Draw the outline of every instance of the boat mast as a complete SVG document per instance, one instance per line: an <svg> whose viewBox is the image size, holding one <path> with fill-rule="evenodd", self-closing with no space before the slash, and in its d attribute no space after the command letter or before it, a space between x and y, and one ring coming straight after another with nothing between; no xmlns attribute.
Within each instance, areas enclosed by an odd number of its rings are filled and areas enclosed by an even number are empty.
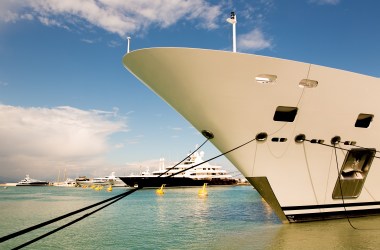
<svg viewBox="0 0 380 250"><path fill-rule="evenodd" d="M232 33L233 47L233 52L236 52L236 26L237 20L235 12L231 12L231 14L230 18L227 19L227 23L228 22L232 24L232 29L233 35Z"/></svg>
<svg viewBox="0 0 380 250"><path fill-rule="evenodd" d="M127 53L131 52L130 51L130 43L131 37L127 37Z"/></svg>

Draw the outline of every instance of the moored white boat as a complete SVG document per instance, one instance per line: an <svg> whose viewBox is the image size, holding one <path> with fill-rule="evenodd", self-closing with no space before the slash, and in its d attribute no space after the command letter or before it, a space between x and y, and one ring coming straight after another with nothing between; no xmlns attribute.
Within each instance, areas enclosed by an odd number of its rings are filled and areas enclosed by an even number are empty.
<svg viewBox="0 0 380 250"><path fill-rule="evenodd" d="M235 185L238 181L229 174L220 166L207 163L195 166L203 162L204 152L200 152L195 152L187 157L181 164L165 167L164 162L164 158L160 159L160 165L159 169L150 173L149 170L143 172L139 175L120 176L120 179L125 182L128 186L135 187L160 187L164 185L167 187L201 186L202 186L206 183L209 185Z"/></svg>
<svg viewBox="0 0 380 250"><path fill-rule="evenodd" d="M380 129L380 106L376 105L380 91L380 79L373 77L307 63L249 54L199 49L179 48L153 48L133 51L124 56L123 63L127 69L189 121L197 130L208 136L212 134L214 138L210 140L222 153L251 141L246 145L225 155L240 171L258 191L284 223L368 215L380 213L380 184L377 179L380 175L380 164L376 149L380 148L380 141L378 137Z"/></svg>
<svg viewBox="0 0 380 250"><path fill-rule="evenodd" d="M97 177L92 179L84 178L86 177L78 178L76 179L76 183L81 186L86 185L86 186L97 185L111 185L114 187L124 187L126 186L124 182L120 180L120 178L115 175L115 172L112 172L109 176L101 177Z"/></svg>
<svg viewBox="0 0 380 250"><path fill-rule="evenodd" d="M30 176L29 175L25 175L27 176L15 185L18 186L45 186L49 185L49 182L45 181L42 181L30 178Z"/></svg>
<svg viewBox="0 0 380 250"><path fill-rule="evenodd" d="M57 182L53 183L53 186L66 187L75 187L77 184L75 180L71 178L67 178L65 181L61 182Z"/></svg>

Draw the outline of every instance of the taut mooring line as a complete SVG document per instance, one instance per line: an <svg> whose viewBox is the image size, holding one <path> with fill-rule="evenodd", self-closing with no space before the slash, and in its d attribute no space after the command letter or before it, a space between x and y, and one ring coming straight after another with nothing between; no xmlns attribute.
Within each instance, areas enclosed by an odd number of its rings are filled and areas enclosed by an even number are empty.
<svg viewBox="0 0 380 250"><path fill-rule="evenodd" d="M165 178L168 178L174 176L191 169L201 165L215 159L227 154L240 148L256 140L256 138L254 138L230 150L220 154L216 156L202 162L185 169L182 170L174 173L168 176L165 176Z"/></svg>
<svg viewBox="0 0 380 250"><path fill-rule="evenodd" d="M32 231L50 224L61 220L76 214L92 208L98 206L102 204L119 198L123 198L139 189L140 188L136 188L134 189L133 189L105 200L91 205L77 210L58 217L33 226L19 231L5 236L0 238L0 243L19 236Z"/></svg>
<svg viewBox="0 0 380 250"><path fill-rule="evenodd" d="M168 172L173 169L187 159L190 156L186 156L185 158L176 164L172 167L167 169L164 173L162 173L159 175L157 176L160 177ZM200 149L205 143L209 141L209 139L206 140L197 148L191 153L189 154L191 155Z"/></svg>
<svg viewBox="0 0 380 250"><path fill-rule="evenodd" d="M144 187L138 187L128 191L105 200L83 208L77 210L58 217L50 220L16 232L2 237L0 239L0 243L19 236L50 224L61 220L76 214L87 210L108 202L109 203L99 208L76 219L64 225L46 233L19 246L13 249L20 249L48 236L82 220L83 219L99 211L108 206L133 193L138 190ZM165 176L165 178L171 177L188 170L203 164L227 154L240 148L256 140L256 137L232 149L200 163L188 168L172 174L168 176ZM200 148L208 141L213 138L212 133L204 143L195 150L197 150ZM188 156L181 161L182 163ZM159 176L155 178L159 178Z"/></svg>
<svg viewBox="0 0 380 250"><path fill-rule="evenodd" d="M130 194L131 194L141 188L137 188L130 190L122 194L122 196L118 195L118 196L115 200L115 198L110 202L107 204L103 206L74 220L70 222L44 234L25 243L14 248L12 249L20 249L31 244L40 240L48 236L65 228L80 221L85 218L95 213L112 204L122 199Z"/></svg>

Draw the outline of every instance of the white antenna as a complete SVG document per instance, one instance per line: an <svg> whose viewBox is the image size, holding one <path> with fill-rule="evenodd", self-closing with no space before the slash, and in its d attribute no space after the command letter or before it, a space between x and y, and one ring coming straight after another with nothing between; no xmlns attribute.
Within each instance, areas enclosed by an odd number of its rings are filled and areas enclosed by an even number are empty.
<svg viewBox="0 0 380 250"><path fill-rule="evenodd" d="M232 24L233 32L233 52L236 52L236 27L237 19L235 13L236 12L231 12L231 16L226 21Z"/></svg>
<svg viewBox="0 0 380 250"><path fill-rule="evenodd" d="M127 37L127 53L131 52L130 51L130 43L131 37Z"/></svg>

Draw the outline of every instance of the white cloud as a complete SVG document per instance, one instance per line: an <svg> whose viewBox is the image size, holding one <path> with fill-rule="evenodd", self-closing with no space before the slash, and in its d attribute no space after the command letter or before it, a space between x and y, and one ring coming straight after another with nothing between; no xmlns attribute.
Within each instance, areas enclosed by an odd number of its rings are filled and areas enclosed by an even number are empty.
<svg viewBox="0 0 380 250"><path fill-rule="evenodd" d="M184 130L180 127L169 127L170 130L177 131L181 131Z"/></svg>
<svg viewBox="0 0 380 250"><path fill-rule="evenodd" d="M340 3L340 0L309 0L310 3L313 3L321 5L336 5Z"/></svg>
<svg viewBox="0 0 380 250"><path fill-rule="evenodd" d="M119 149L123 148L126 146L122 143L117 143L119 144L115 144L114 147L114 148Z"/></svg>
<svg viewBox="0 0 380 250"><path fill-rule="evenodd" d="M107 139L111 134L122 131L126 131L126 126L125 121L113 112L86 111L70 107L44 108L26 108L3 105L0 106L0 176L17 177L21 178L25 174L44 176L56 175L59 168L75 166L76 170L85 169L92 169L98 167L104 167L105 162L104 155L112 146L107 143Z"/></svg>
<svg viewBox="0 0 380 250"><path fill-rule="evenodd" d="M272 47L271 40L267 39L259 28L254 28L251 32L241 35L237 37L237 49L242 51L251 50L260 50Z"/></svg>
<svg viewBox="0 0 380 250"><path fill-rule="evenodd" d="M200 27L208 29L212 29L217 27L217 18L220 14L221 5L212 5L203 0L194 0L190 1L182 0L132 0L128 1L122 0L28 0L21 1L3 0L0 4L0 20L7 22L15 22L22 19L26 19L30 20L35 19L48 26L52 25L62 27L67 29L71 26L78 25L84 21L92 25L103 29L109 32L117 34L122 37L125 37L132 33L144 31L152 26L157 26L163 28L171 26L180 20L200 20Z"/></svg>
<svg viewBox="0 0 380 250"><path fill-rule="evenodd" d="M92 44L96 42L95 40L91 39L81 39L81 41L88 44Z"/></svg>

